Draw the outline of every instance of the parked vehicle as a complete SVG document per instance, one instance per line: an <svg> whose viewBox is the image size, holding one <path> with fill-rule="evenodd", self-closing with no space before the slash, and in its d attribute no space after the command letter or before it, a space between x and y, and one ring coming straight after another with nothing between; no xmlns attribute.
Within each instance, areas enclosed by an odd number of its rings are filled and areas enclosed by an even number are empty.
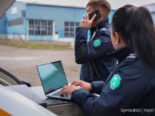
<svg viewBox="0 0 155 116"><path fill-rule="evenodd" d="M29 88L31 85L31 84L25 81L21 80L17 77L11 73L6 70L2 68L0 68L0 116L35 116L56 116L56 114L55 114L41 106L31 100L20 94L6 87L6 86L15 85L19 85L24 84L28 86ZM15 0L1 0L0 3L0 18L4 15L8 8L13 4Z"/></svg>

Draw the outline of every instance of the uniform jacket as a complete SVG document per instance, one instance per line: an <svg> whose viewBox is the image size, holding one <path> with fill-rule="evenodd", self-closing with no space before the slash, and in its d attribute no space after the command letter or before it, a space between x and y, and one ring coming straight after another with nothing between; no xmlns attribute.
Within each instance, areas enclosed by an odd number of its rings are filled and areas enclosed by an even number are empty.
<svg viewBox="0 0 155 116"><path fill-rule="evenodd" d="M98 80L106 80L106 79L110 73L115 64L115 60L114 58L107 55L109 53L113 51L114 49L111 42L110 35L109 23L108 19L106 19L96 26L92 28L91 29L91 38L87 41L88 36L87 38L88 29L80 27L79 26L76 30L75 50L75 57L76 63L81 64L82 64L81 69L80 75L80 79L85 81L90 82Z"/></svg>
<svg viewBox="0 0 155 116"><path fill-rule="evenodd" d="M123 115L128 116L147 116L147 115L151 116L155 116L155 68L149 66L137 58L136 54L132 53L127 47L115 51L115 55L118 60L118 64L116 68L114 70L109 76L106 82L100 81L96 81L92 82L92 86L93 90L92 91L97 93L101 95L98 97L90 93L86 90L82 89L77 90L72 93L72 101L73 101L80 105L85 112L87 116L119 116ZM146 109L150 109L150 114L149 112L148 114Z"/></svg>

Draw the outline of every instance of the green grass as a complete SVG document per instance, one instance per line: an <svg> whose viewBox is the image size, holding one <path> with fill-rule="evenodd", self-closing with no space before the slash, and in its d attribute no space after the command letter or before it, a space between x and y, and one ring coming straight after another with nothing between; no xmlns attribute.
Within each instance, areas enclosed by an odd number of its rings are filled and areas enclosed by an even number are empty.
<svg viewBox="0 0 155 116"><path fill-rule="evenodd" d="M1 39L0 40L0 45L4 45L18 47L24 48L37 49L41 49L56 50L70 50L74 48L70 46L72 45L70 43L60 42L53 42L55 41L49 42L37 42L31 41L17 40Z"/></svg>

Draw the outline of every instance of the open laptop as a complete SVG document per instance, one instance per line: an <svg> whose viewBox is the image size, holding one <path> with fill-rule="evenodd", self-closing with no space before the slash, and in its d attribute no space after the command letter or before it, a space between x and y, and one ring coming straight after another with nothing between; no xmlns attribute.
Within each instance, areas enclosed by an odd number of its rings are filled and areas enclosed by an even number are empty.
<svg viewBox="0 0 155 116"><path fill-rule="evenodd" d="M37 65L37 68L40 78L45 94L48 98L52 98L64 100L71 100L71 96L68 95L60 96L60 92L63 86L68 85L68 83L66 77L61 61L54 61L56 62L46 63L48 64Z"/></svg>

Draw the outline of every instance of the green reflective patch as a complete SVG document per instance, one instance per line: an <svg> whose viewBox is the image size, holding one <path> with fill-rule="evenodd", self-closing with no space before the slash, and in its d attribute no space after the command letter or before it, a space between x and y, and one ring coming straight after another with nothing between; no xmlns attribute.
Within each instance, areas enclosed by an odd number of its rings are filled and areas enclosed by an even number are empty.
<svg viewBox="0 0 155 116"><path fill-rule="evenodd" d="M94 41L93 44L94 47L99 47L101 45L101 41L102 40L98 39Z"/></svg>
<svg viewBox="0 0 155 116"><path fill-rule="evenodd" d="M120 75L116 74L112 77L112 78L110 82L110 88L113 90L117 89L120 85L121 81Z"/></svg>

